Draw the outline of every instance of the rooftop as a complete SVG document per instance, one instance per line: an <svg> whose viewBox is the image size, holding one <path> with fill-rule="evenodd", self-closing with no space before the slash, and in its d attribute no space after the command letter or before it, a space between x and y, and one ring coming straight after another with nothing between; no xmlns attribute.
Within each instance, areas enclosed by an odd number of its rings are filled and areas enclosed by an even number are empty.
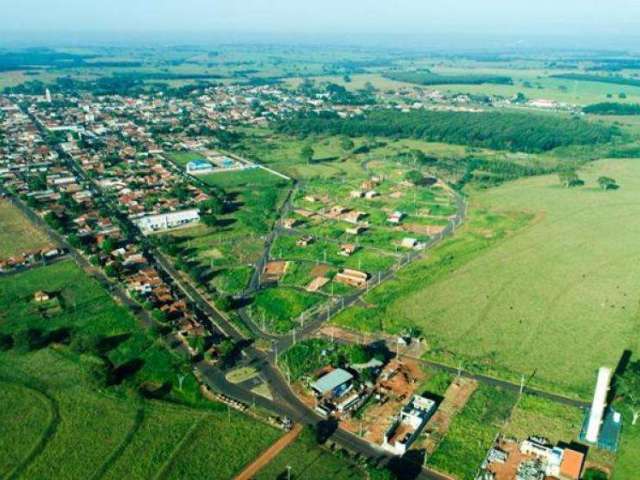
<svg viewBox="0 0 640 480"><path fill-rule="evenodd" d="M353 379L353 375L346 370L338 368L318 379L312 386L314 390L322 394L324 394L349 381Z"/></svg>

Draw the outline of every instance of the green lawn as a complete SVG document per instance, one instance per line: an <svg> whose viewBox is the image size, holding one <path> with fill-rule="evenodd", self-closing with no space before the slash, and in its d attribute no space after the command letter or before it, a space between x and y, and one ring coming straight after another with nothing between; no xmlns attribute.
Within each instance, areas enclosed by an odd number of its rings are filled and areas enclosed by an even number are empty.
<svg viewBox="0 0 640 480"><path fill-rule="evenodd" d="M253 168L237 171L232 171L213 173L198 177L209 184L230 190L248 186L263 187L285 183L287 181L282 178L261 168Z"/></svg>
<svg viewBox="0 0 640 480"><path fill-rule="evenodd" d="M434 251L429 258L407 269L394 281L373 292L367 299L376 309L357 308L335 319L339 323L362 329L397 331L412 324L421 328L432 348L428 356L454 365L461 361L469 368L487 371L516 380L522 374L529 374L531 383L587 398L591 395L597 368L602 365L615 366L624 349L637 350L640 321L638 314L640 269L631 261L640 254L638 239L640 224L632 220L640 213L635 191L640 187L640 164L633 160L613 160L591 164L580 174L588 184L578 189L562 189L556 176L539 177L513 182L491 190L473 193L469 224L455 237ZM595 181L601 174L617 178L621 190L605 192L598 189Z"/></svg>
<svg viewBox="0 0 640 480"><path fill-rule="evenodd" d="M624 417L623 424L622 438L614 469L613 480L628 480L635 479L640 471L640 455L637 453L640 452L640 422L633 427L631 412L622 406L621 411Z"/></svg>
<svg viewBox="0 0 640 480"><path fill-rule="evenodd" d="M456 415L451 424L448 433L431 458L427 459L427 464L440 471L452 474L459 480L474 480L476 472L492 445L496 436L509 416L516 399L516 394L487 386L480 385L462 411Z"/></svg>
<svg viewBox="0 0 640 480"><path fill-rule="evenodd" d="M0 259L4 259L21 253L28 252L50 246L51 242L43 231L37 228L15 207L9 202L5 200L0 200Z"/></svg>

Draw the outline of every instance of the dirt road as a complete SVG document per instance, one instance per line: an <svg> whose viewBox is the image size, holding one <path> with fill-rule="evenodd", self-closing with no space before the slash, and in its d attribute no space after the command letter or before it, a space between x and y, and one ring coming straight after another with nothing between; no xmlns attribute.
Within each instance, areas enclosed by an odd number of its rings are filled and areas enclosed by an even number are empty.
<svg viewBox="0 0 640 480"><path fill-rule="evenodd" d="M253 462L244 469L240 474L235 477L235 480L250 480L263 468L267 465L283 450L288 446L293 443L301 432L304 427L300 424L296 424L290 431L279 439L267 449Z"/></svg>

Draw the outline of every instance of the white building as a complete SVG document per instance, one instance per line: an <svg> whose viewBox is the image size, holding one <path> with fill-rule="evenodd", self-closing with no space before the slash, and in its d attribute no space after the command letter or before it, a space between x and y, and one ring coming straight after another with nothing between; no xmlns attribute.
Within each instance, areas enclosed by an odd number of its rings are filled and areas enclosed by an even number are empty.
<svg viewBox="0 0 640 480"><path fill-rule="evenodd" d="M200 218L198 209L191 209L187 210L160 214L143 216L134 220L135 223L145 235L154 232L167 230L189 224L199 222Z"/></svg>
<svg viewBox="0 0 640 480"><path fill-rule="evenodd" d="M403 408L399 417L385 433L383 440L382 447L386 450L396 455L403 455L418 436L429 419L436 409L436 402L432 400L415 394L410 403Z"/></svg>

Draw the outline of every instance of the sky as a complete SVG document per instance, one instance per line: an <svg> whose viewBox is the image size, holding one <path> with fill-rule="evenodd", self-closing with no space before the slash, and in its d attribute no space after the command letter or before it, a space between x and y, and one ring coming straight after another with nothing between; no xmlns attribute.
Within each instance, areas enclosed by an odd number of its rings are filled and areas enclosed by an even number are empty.
<svg viewBox="0 0 640 480"><path fill-rule="evenodd" d="M480 36L539 37L562 37L576 40L615 39L640 35L640 0L128 0L0 0L0 47L2 43L2 31L8 36L78 33L149 34L186 32L193 34L224 36L253 35L366 37L391 35L400 36L454 36L469 37Z"/></svg>

